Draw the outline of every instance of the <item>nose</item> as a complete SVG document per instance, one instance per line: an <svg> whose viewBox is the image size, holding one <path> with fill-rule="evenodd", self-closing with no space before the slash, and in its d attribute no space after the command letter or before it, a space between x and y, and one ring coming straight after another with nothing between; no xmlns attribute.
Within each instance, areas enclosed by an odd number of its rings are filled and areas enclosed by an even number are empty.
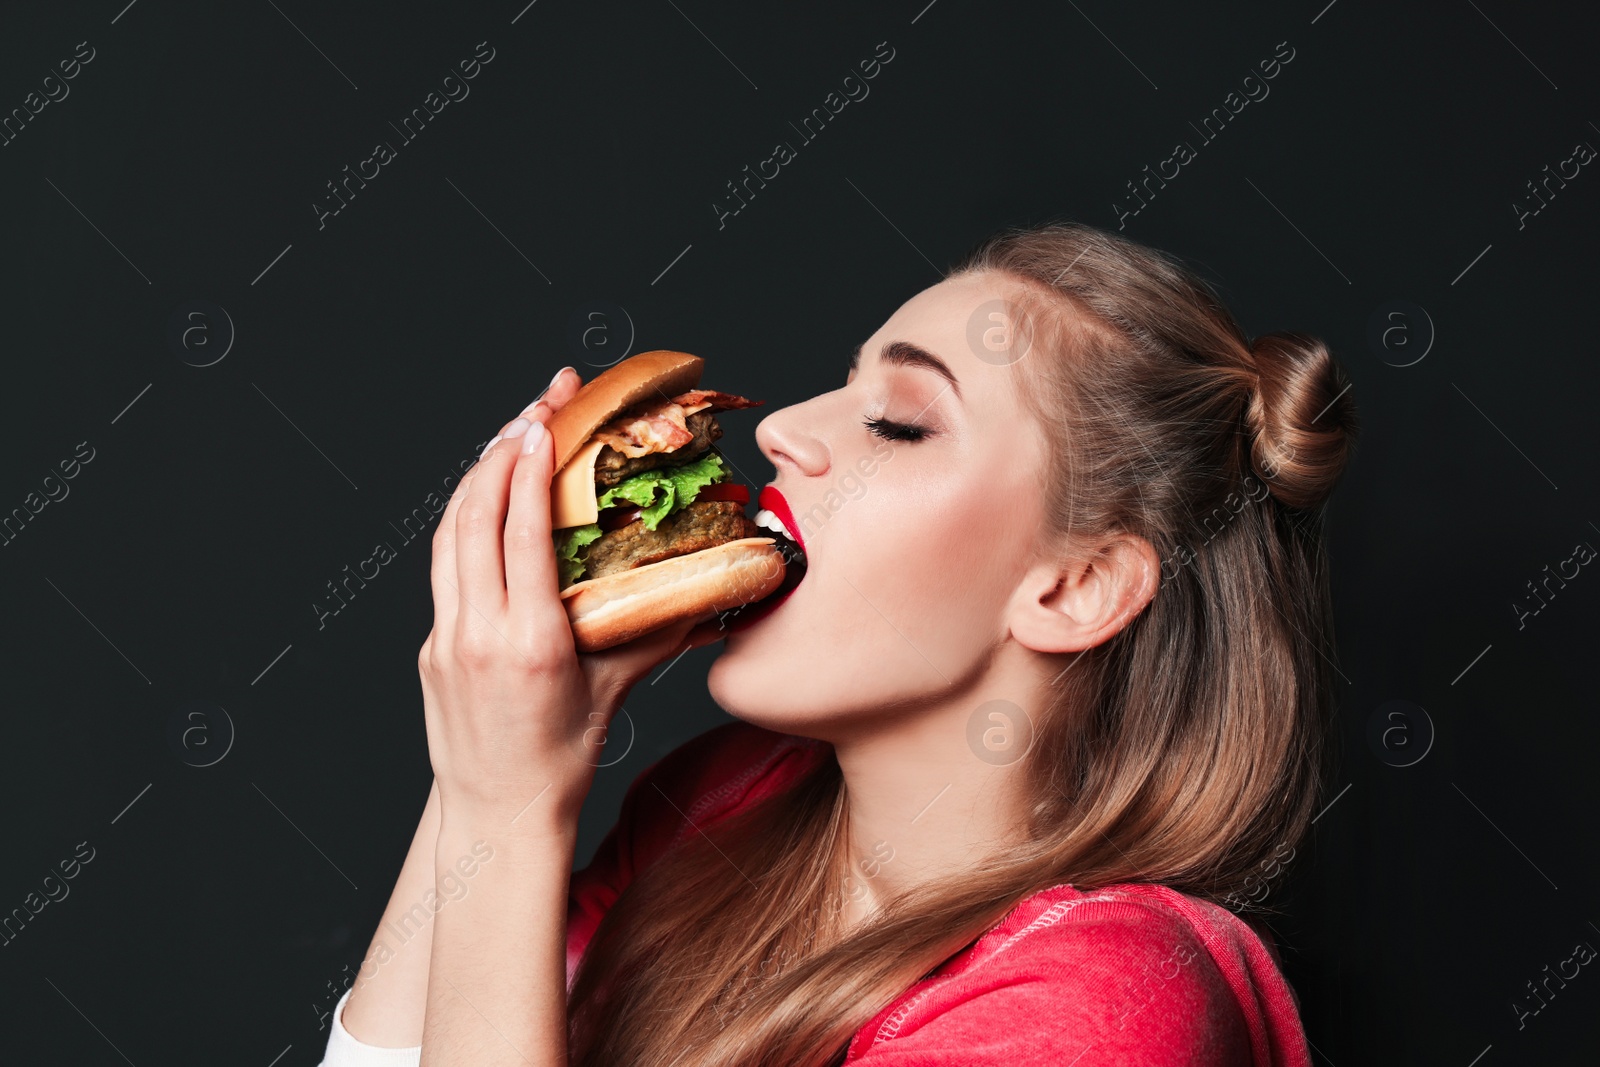
<svg viewBox="0 0 1600 1067"><path fill-rule="evenodd" d="M814 399L775 411L763 418L756 428L756 441L762 452L780 473L787 469L800 476L814 476L826 473L830 465L828 445L815 433L819 422L814 416L813 407L819 398Z"/></svg>

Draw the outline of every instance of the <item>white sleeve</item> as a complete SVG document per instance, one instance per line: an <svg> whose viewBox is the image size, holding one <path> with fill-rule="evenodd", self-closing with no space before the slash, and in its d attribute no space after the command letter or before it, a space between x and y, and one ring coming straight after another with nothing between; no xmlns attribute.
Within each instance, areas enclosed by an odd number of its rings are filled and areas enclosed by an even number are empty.
<svg viewBox="0 0 1600 1067"><path fill-rule="evenodd" d="M421 1046L390 1048L367 1045L354 1038L344 1027L341 1020L343 1010L352 990L347 990L339 1000L332 1015L331 1030L323 1059L317 1067L419 1067Z"/></svg>

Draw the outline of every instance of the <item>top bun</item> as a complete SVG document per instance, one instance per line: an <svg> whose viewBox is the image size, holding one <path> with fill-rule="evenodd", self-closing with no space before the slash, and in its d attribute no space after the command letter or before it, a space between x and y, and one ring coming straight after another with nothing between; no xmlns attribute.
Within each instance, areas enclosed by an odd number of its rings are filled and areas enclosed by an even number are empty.
<svg viewBox="0 0 1600 1067"><path fill-rule="evenodd" d="M699 383L704 361L699 357L671 350L654 350L637 354L614 365L583 385L575 396L549 419L547 426L553 442L555 470L559 471L593 436L595 431L620 412L654 396L667 399L693 388Z"/></svg>

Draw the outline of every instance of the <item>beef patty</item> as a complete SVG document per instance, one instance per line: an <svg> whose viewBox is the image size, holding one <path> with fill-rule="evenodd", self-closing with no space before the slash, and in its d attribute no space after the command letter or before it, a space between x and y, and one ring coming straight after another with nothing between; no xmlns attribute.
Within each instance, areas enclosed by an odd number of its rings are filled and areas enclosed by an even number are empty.
<svg viewBox="0 0 1600 1067"><path fill-rule="evenodd" d="M761 529L743 514L743 505L732 501L707 501L692 503L662 520L655 530L647 530L641 520L605 533L587 547L583 580L605 576L677 556L703 550L732 540L763 535Z"/></svg>
<svg viewBox="0 0 1600 1067"><path fill-rule="evenodd" d="M722 433L711 411L702 411L686 416L685 428L694 435L694 439L680 448L668 452L652 453L633 458L629 458L608 444L597 453L595 468L596 485L610 487L637 473L667 465L678 465L705 452Z"/></svg>

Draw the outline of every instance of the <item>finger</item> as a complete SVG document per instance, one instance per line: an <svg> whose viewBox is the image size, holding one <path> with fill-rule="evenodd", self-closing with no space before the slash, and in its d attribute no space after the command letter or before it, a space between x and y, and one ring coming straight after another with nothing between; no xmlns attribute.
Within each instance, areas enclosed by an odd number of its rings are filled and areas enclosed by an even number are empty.
<svg viewBox="0 0 1600 1067"><path fill-rule="evenodd" d="M523 412L523 416L542 423L548 426L554 413L566 404L572 398L568 396L557 396L554 401L548 392L545 397L533 403Z"/></svg>
<svg viewBox="0 0 1600 1067"><path fill-rule="evenodd" d="M716 642L726 636L728 632L727 627L714 615L708 620L697 624L690 630L683 643L682 651L705 646Z"/></svg>
<svg viewBox="0 0 1600 1067"><path fill-rule="evenodd" d="M430 579L434 603L434 625L439 632L454 634L460 610L459 567L457 558L458 544L456 517L479 469L475 464L465 474L455 488L441 516L434 535ZM536 419L546 423L550 415L571 400L581 385L581 379L573 367L563 367L555 376L541 397L525 411L525 415L539 405ZM486 449L504 439L505 431L516 423L513 419L503 427Z"/></svg>
<svg viewBox="0 0 1600 1067"><path fill-rule="evenodd" d="M553 469L553 449L546 432L542 441L529 432L522 435L512 479L505 532L505 569L508 613L512 613L521 634L528 640L541 633L544 641L571 642L570 630L565 623L565 613L555 596L559 583L555 564L549 516L549 487ZM574 397L583 384L575 369L569 366L558 371L541 397L525 409L522 416L546 428L551 416ZM539 607L541 600L550 602L546 610Z"/></svg>
<svg viewBox="0 0 1600 1067"><path fill-rule="evenodd" d="M544 392L521 413L528 416L537 403L544 403L550 412L558 410L574 396L582 384L581 378L573 367L562 367L554 376Z"/></svg>
<svg viewBox="0 0 1600 1067"><path fill-rule="evenodd" d="M434 633L454 634L460 607L460 596L457 583L456 536L456 516L462 502L468 494L476 471L475 465L462 476L441 515L432 540L432 557L430 567L430 581L434 604Z"/></svg>
<svg viewBox="0 0 1600 1067"><path fill-rule="evenodd" d="M472 470L472 482L455 518L456 582L464 602L458 614L458 632L464 634L485 625L494 626L504 612L506 597L503 551L503 541L510 477L520 443L517 435L531 423L521 416L507 427L510 436L491 443Z"/></svg>
<svg viewBox="0 0 1600 1067"><path fill-rule="evenodd" d="M511 490L505 527L504 559L509 616L517 632L531 642L571 641L565 610L558 598L558 579L550 517L550 490L553 462L553 449L548 431L542 423L537 423L520 438L519 456L511 480Z"/></svg>
<svg viewBox="0 0 1600 1067"><path fill-rule="evenodd" d="M697 617L679 621L607 650L586 654L582 658L594 686L613 700L620 700L629 689L659 664L673 660L684 651L685 639L697 622Z"/></svg>

